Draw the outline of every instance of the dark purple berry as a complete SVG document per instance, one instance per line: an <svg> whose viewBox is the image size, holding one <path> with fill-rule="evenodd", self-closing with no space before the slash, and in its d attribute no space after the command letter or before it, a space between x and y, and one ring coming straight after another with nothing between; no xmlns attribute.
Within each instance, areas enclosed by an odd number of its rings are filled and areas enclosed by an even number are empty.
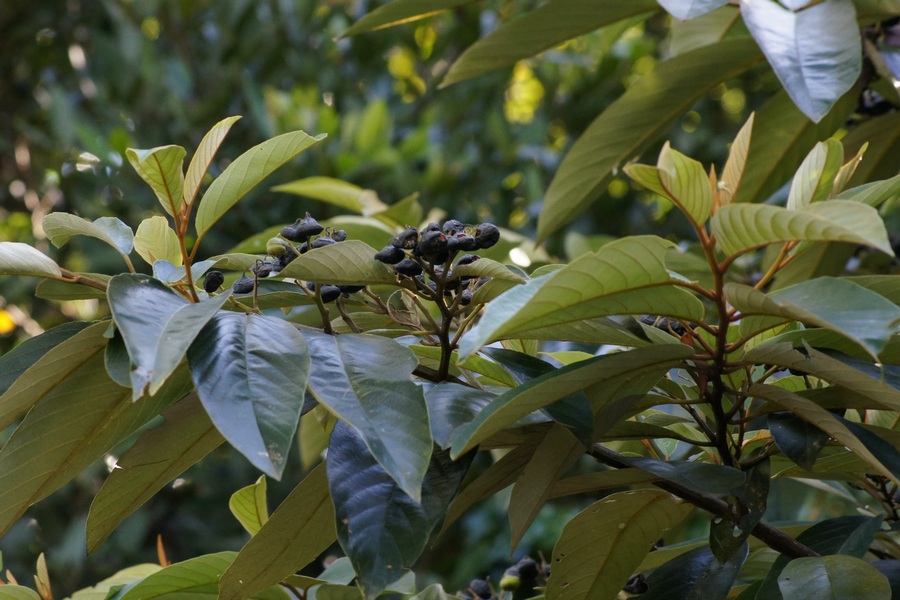
<svg viewBox="0 0 900 600"><path fill-rule="evenodd" d="M418 232L416 228L412 227L407 227L404 231L396 236L391 240L391 244L395 247L407 250L411 250L417 245L418 239Z"/></svg>
<svg viewBox="0 0 900 600"><path fill-rule="evenodd" d="M488 582L483 579L473 579L469 584L468 589L478 597L487 600L493 597L493 593Z"/></svg>
<svg viewBox="0 0 900 600"><path fill-rule="evenodd" d="M321 225L307 212L305 217L301 219L297 219L293 225L285 226L281 231L281 235L287 239L294 242L304 242L308 240L310 236L317 235L323 231L324 227Z"/></svg>
<svg viewBox="0 0 900 600"><path fill-rule="evenodd" d="M475 250L479 248L478 244L474 237L464 233L458 233L456 236L456 242L455 246L457 250L466 252Z"/></svg>
<svg viewBox="0 0 900 600"><path fill-rule="evenodd" d="M482 223L476 228L474 237L478 248L483 249L489 248L495 245L499 241L500 235L500 231L495 225L488 223Z"/></svg>
<svg viewBox="0 0 900 600"><path fill-rule="evenodd" d="M385 247L377 253L376 253L374 258L379 261L386 264L396 264L403 260L406 256L405 252L400 248L390 245Z"/></svg>
<svg viewBox="0 0 900 600"><path fill-rule="evenodd" d="M222 272L215 270L208 272L204 278L203 287L208 294L215 292L224 282L224 276Z"/></svg>
<svg viewBox="0 0 900 600"><path fill-rule="evenodd" d="M298 254L292 245L287 245L285 249L284 253L277 257L275 261L276 271L281 271L292 261L298 257Z"/></svg>
<svg viewBox="0 0 900 600"><path fill-rule="evenodd" d="M461 306L465 306L471 303L473 295L472 291L469 289L465 289L461 292L460 303Z"/></svg>
<svg viewBox="0 0 900 600"><path fill-rule="evenodd" d="M338 286L341 292L345 294L350 294L358 292L362 290L366 286L356 285L341 285L343 286Z"/></svg>
<svg viewBox="0 0 900 600"><path fill-rule="evenodd" d="M247 276L243 276L236 280L232 286L234 293L239 294L249 293L252 292L255 286L255 280Z"/></svg>
<svg viewBox="0 0 900 600"><path fill-rule="evenodd" d="M275 269L275 264L271 262L267 261L258 262L251 267L251 271L259 278L265 278L269 276Z"/></svg>
<svg viewBox="0 0 900 600"><path fill-rule="evenodd" d="M423 270L419 264L413 260L408 258L405 258L394 266L394 271L398 274L413 277L421 274Z"/></svg>
<svg viewBox="0 0 900 600"><path fill-rule="evenodd" d="M330 285L322 285L320 289L322 301L325 303L329 303L334 301L340 296L342 292L338 286Z"/></svg>
<svg viewBox="0 0 900 600"><path fill-rule="evenodd" d="M448 257L448 250L447 237L442 233L438 231L431 231L423 235L420 242L416 248L418 254L422 256L431 263L440 264L446 261Z"/></svg>
<svg viewBox="0 0 900 600"><path fill-rule="evenodd" d="M451 219L444 222L441 229L443 233L449 236L454 235L464 230L465 226L462 222L454 219Z"/></svg>
<svg viewBox="0 0 900 600"><path fill-rule="evenodd" d="M431 222L423 229L421 233L424 235L425 234L433 231L437 231L439 232L441 230L438 224L433 222Z"/></svg>
<svg viewBox="0 0 900 600"><path fill-rule="evenodd" d="M313 249L319 248L330 245L331 245L337 242L333 239L328 237L319 237L311 242L310 247Z"/></svg>
<svg viewBox="0 0 900 600"><path fill-rule="evenodd" d="M480 259L480 256L472 254L468 254L463 256L457 261L456 265L461 266L470 264Z"/></svg>
<svg viewBox="0 0 900 600"><path fill-rule="evenodd" d="M347 240L347 234L345 230L335 230L331 232L330 238L336 242L341 242Z"/></svg>
<svg viewBox="0 0 900 600"><path fill-rule="evenodd" d="M520 559L516 565L518 567L519 573L523 580L533 580L539 575L539 565L533 558L526 556Z"/></svg>

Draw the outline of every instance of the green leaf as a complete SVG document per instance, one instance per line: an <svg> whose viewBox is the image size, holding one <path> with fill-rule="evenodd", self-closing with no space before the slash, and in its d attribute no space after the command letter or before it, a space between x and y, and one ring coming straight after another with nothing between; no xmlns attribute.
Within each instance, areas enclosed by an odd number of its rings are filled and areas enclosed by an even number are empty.
<svg viewBox="0 0 900 600"><path fill-rule="evenodd" d="M412 381L411 374L418 364L411 351L393 340L374 336L349 334L334 336L304 330L313 362L309 383L310 391L316 399L338 417L353 426L361 435L372 456L408 496L418 501L423 478L427 468L433 445L423 390Z"/></svg>
<svg viewBox="0 0 900 600"><path fill-rule="evenodd" d="M795 210L805 207L814 202L825 200L831 196L835 178L841 167L844 155L843 147L839 141L834 138L830 138L824 142L817 143L804 160L793 179L787 202L787 208Z"/></svg>
<svg viewBox="0 0 900 600"><path fill-rule="evenodd" d="M513 487L508 510L511 532L511 554L515 550L524 535L549 497L553 486L561 477L584 453L585 447L566 427L556 424L546 435Z"/></svg>
<svg viewBox="0 0 900 600"><path fill-rule="evenodd" d="M452 441L453 455L460 456L493 434L514 423L519 419L536 410L577 392L623 375L627 375L646 369L663 371L690 357L694 353L688 346L681 344L669 344L636 349L597 357L593 359L576 363L533 379L493 399L477 416L474 420L459 430Z"/></svg>
<svg viewBox="0 0 900 600"><path fill-rule="evenodd" d="M740 12L737 6L727 5L696 18L688 20L681 20L673 19L670 24L669 37L669 51L672 56L680 55L695 49L721 41L728 34L737 28L737 24L743 25L740 21Z"/></svg>
<svg viewBox="0 0 900 600"><path fill-rule="evenodd" d="M122 570L94 586L77 591L71 596L71 600L106 600L115 597L113 595L121 592L126 586L131 585L162 569L161 565L144 563L136 565Z"/></svg>
<svg viewBox="0 0 900 600"><path fill-rule="evenodd" d="M444 87L507 66L561 44L566 41L634 16L655 12L659 8L655 1L647 0L636 0L625 3L597 3L590 0L551 0L541 6L499 27L467 48L451 66L439 87Z"/></svg>
<svg viewBox="0 0 900 600"><path fill-rule="evenodd" d="M183 260L177 235L170 226L166 218L162 216L155 216L144 220L138 227L134 240L134 246L139 255L151 266L158 260L165 260L175 265L181 265Z"/></svg>
<svg viewBox="0 0 900 600"><path fill-rule="evenodd" d="M674 203L691 221L695 227L703 225L708 218L712 208L712 193L708 176L699 162L671 149L670 145L666 141L659 156L657 167L650 167L646 165L627 165L624 169L625 173L641 184Z"/></svg>
<svg viewBox="0 0 900 600"><path fill-rule="evenodd" d="M187 206L192 206L206 174L221 144L235 122L239 120L242 116L231 116L220 121L207 132L202 139L190 162L184 179L182 199Z"/></svg>
<svg viewBox="0 0 900 600"><path fill-rule="evenodd" d="M0 600L42 600L40 595L32 589L23 586L7 584L7 585L0 586Z"/></svg>
<svg viewBox="0 0 900 600"><path fill-rule="evenodd" d="M49 352L87 327L89 324L85 322L69 322L52 328L42 333L24 341L7 352L0 357L0 398L5 394L21 375L36 363ZM0 405L7 406L8 399L0 400ZM0 425L1 430L7 425ZM21 407L20 411L27 410ZM29 385L34 384L30 380ZM1 415L7 411L1 411Z"/></svg>
<svg viewBox="0 0 900 600"><path fill-rule="evenodd" d="M806 470L812 470L818 456L830 438L830 436L806 421L788 412L774 412L767 416L768 427L779 450L790 459Z"/></svg>
<svg viewBox="0 0 900 600"><path fill-rule="evenodd" d="M58 265L51 259L36 249L24 243L16 242L0 242L0 275L12 275L62 278L62 273Z"/></svg>
<svg viewBox="0 0 900 600"><path fill-rule="evenodd" d="M328 203L361 215L368 216L383 211L389 207L380 200L375 192L335 178L320 176L314 176L301 179L273 187L271 191L299 195Z"/></svg>
<svg viewBox="0 0 900 600"><path fill-rule="evenodd" d="M356 240L348 240L308 251L294 260L279 274L283 277L290 277L307 281L315 281L337 285L350 284L387 284L396 283L397 278L392 269L374 258L377 251L366 244Z"/></svg>
<svg viewBox="0 0 900 600"><path fill-rule="evenodd" d="M668 493L653 488L638 491L615 493L591 505L567 523L553 551L552 562L553 572L547 583L546 596L548 600L562 599L577 600L588 598L592 600L614 600L623 586L655 542L667 531L685 519L692 509L690 504L680 502Z"/></svg>
<svg viewBox="0 0 900 600"><path fill-rule="evenodd" d="M238 519L244 528L252 535L256 534L269 518L266 497L266 482L265 475L261 475L254 484L242 488L231 495L229 502L229 508L234 516Z"/></svg>
<svg viewBox="0 0 900 600"><path fill-rule="evenodd" d="M410 600L456 600L456 596L452 595L445 591L441 584L431 584L419 593L409 599Z"/></svg>
<svg viewBox="0 0 900 600"><path fill-rule="evenodd" d="M218 312L205 326L187 352L188 361L195 386L205 409L223 437L255 466L274 479L280 480L298 423L309 371L309 353L305 340L293 325L280 319L263 315Z"/></svg>
<svg viewBox="0 0 900 600"><path fill-rule="evenodd" d="M390 226L403 228L407 225L421 222L423 215L423 208L418 200L420 194L416 192L389 206L383 210L373 215L374 218ZM501 240L504 237L501 229Z"/></svg>
<svg viewBox="0 0 900 600"><path fill-rule="evenodd" d="M552 487L549 498L554 498L590 492L627 487L632 485L648 483L660 480L659 477L637 468L623 468L577 475L558 480Z"/></svg>
<svg viewBox="0 0 900 600"><path fill-rule="evenodd" d="M841 140L847 154L866 148L866 158L858 166L852 178L855 185L896 176L897 172L894 163L894 159L900 146L900 133L898 133L898 124L900 124L900 114L894 112L873 117L864 121L850 130ZM894 13L900 12L894 7Z"/></svg>
<svg viewBox="0 0 900 600"><path fill-rule="evenodd" d="M718 183L718 188L720 205L730 204L737 195L743 178L750 148L755 117L755 113L751 113L732 143L725 166Z"/></svg>
<svg viewBox="0 0 900 600"><path fill-rule="evenodd" d="M277 136L255 146L235 159L209 187L199 203L195 222L198 238L202 238L214 224L233 206L252 189L278 168L311 146L325 138L324 134L313 137L302 131L296 131Z"/></svg>
<svg viewBox="0 0 900 600"><path fill-rule="evenodd" d="M749 548L745 542L726 562L720 563L707 546L689 551L667 562L652 572L645 581L649 589L639 596L642 600L680 600L689 598L708 599L727 598L737 576L749 554Z"/></svg>
<svg viewBox="0 0 900 600"><path fill-rule="evenodd" d="M224 600L240 600L276 584L313 561L333 543L336 538L334 509L329 493L325 465L320 465L311 471L294 489L240 552L237 557L221 578L219 599Z"/></svg>
<svg viewBox="0 0 900 600"><path fill-rule="evenodd" d="M773 2L759 2L741 0L741 16L787 92L798 107L813 121L818 122L856 81L861 70L862 52L855 10L852 2L831 0L809 5L805 2L802 10L792 10Z"/></svg>
<svg viewBox="0 0 900 600"><path fill-rule="evenodd" d="M728 0L660 0L659 3L668 12L677 19L684 20L692 19L705 14L728 3Z"/></svg>
<svg viewBox="0 0 900 600"><path fill-rule="evenodd" d="M479 412L495 397L493 393L467 386L446 382L441 382L428 389L425 394L433 439L442 448L448 448L456 432L461 427L472 421Z"/></svg>
<svg viewBox="0 0 900 600"><path fill-rule="evenodd" d="M720 248L730 256L778 242L809 240L813 241L850 242L874 248L893 256L883 221L875 209L861 203L839 200L818 202L798 210L791 210L780 206L740 203L721 207L712 218L711 227Z"/></svg>
<svg viewBox="0 0 900 600"><path fill-rule="evenodd" d="M571 148L556 173L546 193L538 225L538 239L544 240L582 211L603 192L615 169L645 149L709 90L758 63L762 57L755 43L747 36L719 42L681 55L662 63L641 78L595 119Z"/></svg>
<svg viewBox="0 0 900 600"><path fill-rule="evenodd" d="M665 255L672 243L655 236L633 236L609 243L595 253L583 255L565 267L507 291L501 298L488 306L480 322L465 335L460 344L460 355L466 357L491 341L523 334L529 330L609 315L652 313L698 321L703 319L703 304L689 292L671 285L672 278L665 264Z"/></svg>
<svg viewBox="0 0 900 600"><path fill-rule="evenodd" d="M641 469L660 478L675 482L682 486L697 492L717 496L722 496L733 494L738 488L746 483L745 474L740 470L722 465L717 465L686 461L666 461L652 458L628 457L622 460L632 467Z"/></svg>
<svg viewBox="0 0 900 600"><path fill-rule="evenodd" d="M776 405L782 409L788 410L811 423L824 432L828 434L868 463L873 470L895 481L900 480L900 474L896 475L876 457L870 449L862 442L839 420L831 413L810 400L799 395L775 386L766 384L753 384L748 391L748 394Z"/></svg>
<svg viewBox="0 0 900 600"><path fill-rule="evenodd" d="M474 0L395 0L368 13L344 32L340 37L346 37L397 25L411 22L431 16L440 12L461 6L472 2Z"/></svg>
<svg viewBox="0 0 900 600"><path fill-rule="evenodd" d="M791 600L889 600L892 596L891 588L887 578L874 567L859 558L838 555L834 556L798 558L792 561L787 565L778 577L778 584L782 594Z"/></svg>
<svg viewBox="0 0 900 600"><path fill-rule="evenodd" d="M67 243L73 236L84 235L101 240L119 251L123 255L130 254L134 246L134 234L130 227L117 218L111 217L101 217L91 222L71 214L54 212L45 216L42 222L42 228L49 239L58 248Z"/></svg>
<svg viewBox="0 0 900 600"><path fill-rule="evenodd" d="M186 152L183 147L172 145L168 145L149 149L126 149L126 156L137 173L153 190L164 209L170 216L174 216L181 208L184 183L183 162Z"/></svg>
<svg viewBox="0 0 900 600"><path fill-rule="evenodd" d="M364 589L366 598L373 598L404 574L424 550L431 532L443 517L471 461L471 456L456 462L450 460L446 451L437 451L433 455L422 483L420 503L403 493L394 480L373 458L360 435L350 425L338 421L332 434L327 463L328 479L334 505L339 540L356 571L360 587Z"/></svg>
<svg viewBox="0 0 900 600"><path fill-rule="evenodd" d="M106 296L105 291L100 289L83 284L73 283L52 279L44 279L38 285L35 291L35 296L43 299L59 301L63 301L87 299L105 299ZM101 282L106 282L110 277L110 275L90 273L78 273L78 275L82 275Z"/></svg>
<svg viewBox="0 0 900 600"><path fill-rule="evenodd" d="M498 280L509 281L520 284L526 283L526 279L504 265L496 261L486 258L481 258L468 264L464 265L454 266L451 273L451 277L488 277Z"/></svg>
<svg viewBox="0 0 900 600"><path fill-rule="evenodd" d="M807 324L824 328L841 334L859 344L874 358L882 351L893 333L900 331L900 323L892 325L900 316L900 308L882 296L850 280L827 277L821 277L766 294L742 284L726 284L725 292L729 300L742 314L744 318L753 315L776 316L778 322L795 319ZM753 322L748 320L747 324L741 323L742 334L746 333Z"/></svg>
<svg viewBox="0 0 900 600"><path fill-rule="evenodd" d="M225 441L213 425L195 394L191 394L162 412L165 424L144 432L130 449L118 460L117 465L94 497L87 520L87 552L93 552L127 516L131 514L171 481Z"/></svg>
<svg viewBox="0 0 900 600"><path fill-rule="evenodd" d="M900 193L900 174L885 180L870 183L842 191L836 199L856 201L870 206L877 207L889 200L896 198Z"/></svg>
<svg viewBox="0 0 900 600"><path fill-rule="evenodd" d="M123 388L109 378L105 368L102 346L96 346L79 358L80 364L63 377L56 377L47 385L46 376L40 378L41 392L39 399L0 452L0 479L5 483L0 495L0 536L33 504L60 488L111 448L125 439L165 408L190 392L190 383L184 372L177 373L156 396L134 403L131 399L131 390ZM61 347L96 336L104 326L96 325L77 335ZM47 360L52 352L41 360ZM45 443L52 438L53 444Z"/></svg>

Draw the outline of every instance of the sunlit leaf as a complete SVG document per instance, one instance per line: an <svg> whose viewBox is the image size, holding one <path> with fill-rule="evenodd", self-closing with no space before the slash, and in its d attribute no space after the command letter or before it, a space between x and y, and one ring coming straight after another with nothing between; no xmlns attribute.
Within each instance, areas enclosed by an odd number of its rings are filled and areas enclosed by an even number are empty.
<svg viewBox="0 0 900 600"><path fill-rule="evenodd" d="M165 260L175 265L182 265L183 258L177 236L170 226L166 218L161 216L155 216L144 220L138 227L134 240L134 246L139 255L149 264L153 265L156 260Z"/></svg>
<svg viewBox="0 0 900 600"><path fill-rule="evenodd" d="M203 195L198 207L195 223L198 237L203 237L212 226L217 221L233 206L252 189L278 168L311 146L325 138L325 134L313 137L302 131L295 131L274 137L246 151L237 158L216 178Z"/></svg>
<svg viewBox="0 0 900 600"><path fill-rule="evenodd" d="M668 141L664 145L655 168L644 165L628 165L623 170L635 180L660 195L675 203L695 226L704 224L709 216L712 206L712 194L707 174L699 162L671 149Z"/></svg>
<svg viewBox="0 0 900 600"><path fill-rule="evenodd" d="M392 269L374 258L377 251L366 244L356 240L348 240L308 251L294 260L279 274L283 277L291 277L307 281L314 281L337 285L348 284L384 284L395 283L397 278Z"/></svg>
<svg viewBox="0 0 900 600"><path fill-rule="evenodd" d="M256 534L269 518L266 497L266 482L265 475L261 475L255 483L240 489L232 494L229 500L229 508L234 516L238 519L244 528L252 535Z"/></svg>
<svg viewBox="0 0 900 600"><path fill-rule="evenodd" d="M790 600L890 600L892 594L890 585L886 577L875 568L863 560L850 556L803 557L793 560L784 568L778 578L778 584L782 594Z"/></svg>
<svg viewBox="0 0 900 600"><path fill-rule="evenodd" d="M628 579L655 542L667 531L682 521L692 510L691 505L677 500L669 494L660 490L646 489L638 491L616 493L591 505L568 522L553 550L552 571L546 590L547 600L563 599L572 600L614 600Z"/></svg>
<svg viewBox="0 0 900 600"><path fill-rule="evenodd" d="M824 142L817 143L801 164L792 182L787 202L787 208L792 209L802 208L814 202L824 200L831 196L835 178L839 171L843 162L843 147L840 142L832 137Z"/></svg>
<svg viewBox="0 0 900 600"><path fill-rule="evenodd" d="M184 182L183 163L186 152L183 147L172 145L168 145L149 149L126 149L126 156L138 175L152 188L164 210L170 215L174 216L181 207Z"/></svg>
<svg viewBox="0 0 900 600"><path fill-rule="evenodd" d="M889 179L870 183L845 190L838 195L836 198L856 201L870 206L877 207L889 200L897 198L900 193L900 174Z"/></svg>
<svg viewBox="0 0 900 600"><path fill-rule="evenodd" d="M233 125L242 116L232 116L219 121L205 134L190 161L184 180L182 198L184 203L191 207L195 199L205 176L221 144Z"/></svg>
<svg viewBox="0 0 900 600"><path fill-rule="evenodd" d="M119 219L112 217L101 217L92 222L67 213L54 212L45 216L42 222L42 228L49 239L57 247L61 247L69 241L73 236L84 235L101 240L126 255L132 251L134 244L134 235L131 229Z"/></svg>
<svg viewBox="0 0 900 600"><path fill-rule="evenodd" d="M344 32L341 37L345 37L419 20L450 9L472 2L474 0L395 0L368 13Z"/></svg>
<svg viewBox="0 0 900 600"><path fill-rule="evenodd" d="M51 259L36 249L24 243L16 242L0 242L0 275L11 275L34 276L61 278L62 273L58 265Z"/></svg>
<svg viewBox="0 0 900 600"><path fill-rule="evenodd" d="M321 176L315 176L301 179L273 187L271 191L293 194L303 196L328 203L358 214L366 216L386 209L387 205L380 201L376 193L372 190L367 190L343 180Z"/></svg>
<svg viewBox="0 0 900 600"><path fill-rule="evenodd" d="M755 117L755 113L751 113L732 143L727 160L718 184L720 204L725 205L730 204L736 196L740 187L748 157Z"/></svg>
<svg viewBox="0 0 900 600"><path fill-rule="evenodd" d="M455 266L452 270L452 277L489 277L493 279L509 281L522 284L526 282L526 279L504 265L496 261L485 258L481 258L466 265Z"/></svg>

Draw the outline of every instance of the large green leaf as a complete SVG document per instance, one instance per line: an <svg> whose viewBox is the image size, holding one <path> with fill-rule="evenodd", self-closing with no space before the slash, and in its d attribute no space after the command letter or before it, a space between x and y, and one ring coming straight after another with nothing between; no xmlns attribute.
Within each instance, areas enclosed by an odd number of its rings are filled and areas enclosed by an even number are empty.
<svg viewBox="0 0 900 600"><path fill-rule="evenodd" d="M91 222L71 214L54 212L45 216L42 222L42 228L49 239L57 247L61 247L75 235L84 235L98 239L108 244L124 255L130 254L134 246L134 234L130 227L116 217L101 217Z"/></svg>
<svg viewBox="0 0 900 600"><path fill-rule="evenodd" d="M224 600L239 600L266 589L306 566L331 545L336 538L334 509L329 493L325 465L320 465L314 469L300 482L239 553L237 557L221 578L219 599Z"/></svg>
<svg viewBox="0 0 900 600"><path fill-rule="evenodd" d="M418 501L423 478L427 468L433 445L423 390L412 381L411 374L418 364L411 351L391 339L367 335L345 335L333 336L304 330L313 362L309 380L310 393L322 404L357 430L374 458L408 496Z"/></svg>
<svg viewBox="0 0 900 600"><path fill-rule="evenodd" d="M315 176L301 179L273 187L272 191L299 195L332 204L341 208L361 215L368 216L388 209L387 205L380 201L376 193L372 190L368 190L342 180L323 176Z"/></svg>
<svg viewBox="0 0 900 600"><path fill-rule="evenodd" d="M847 154L859 151L863 146L867 146L865 160L860 163L854 173L851 180L857 186L864 182L889 178L897 174L896 162L895 158L900 148L900 114L893 112L868 119L851 129L841 140Z"/></svg>
<svg viewBox="0 0 900 600"><path fill-rule="evenodd" d="M157 564L144 563L126 568L103 580L94 586L82 589L76 592L71 596L71 600L106 600L126 586L133 584L164 568Z"/></svg>
<svg viewBox="0 0 900 600"><path fill-rule="evenodd" d="M836 139L831 138L823 142L817 143L801 164L792 182L787 202L787 209L797 209L807 206L811 203L827 199L831 194L836 176L841 168L844 156L843 147Z"/></svg>
<svg viewBox="0 0 900 600"><path fill-rule="evenodd" d="M24 341L7 352L0 357L0 406L6 406L8 401L2 397L23 373L38 362L43 356L87 327L89 323L76 321L62 324ZM0 413L0 423L10 417L3 417L8 411L3 409ZM0 429L4 429L5 425L0 424ZM20 407L20 412L28 409ZM30 387L33 382L28 382Z"/></svg>
<svg viewBox="0 0 900 600"><path fill-rule="evenodd" d="M712 88L746 70L761 60L762 55L750 36L725 40L681 55L662 63L639 80L597 117L571 148L556 173L546 194L538 225L538 238L542 240L565 225L603 192L615 169L642 151Z"/></svg>
<svg viewBox="0 0 900 600"><path fill-rule="evenodd" d="M7 584L0 587L0 600L42 600L40 595L32 589L23 586Z"/></svg>
<svg viewBox="0 0 900 600"><path fill-rule="evenodd" d="M818 122L856 81L861 69L862 51L854 4L844 0L827 0L813 4L803 2L789 8L770 1L742 0L740 4L742 17L786 90L798 107L812 120Z"/></svg>
<svg viewBox="0 0 900 600"><path fill-rule="evenodd" d="M425 548L429 535L443 517L471 461L471 456L455 462L451 461L446 451L436 451L432 456L422 485L420 501L413 500L399 488L394 480L371 455L362 437L350 425L338 421L332 434L327 463L329 485L334 503L339 542L353 565L366 598L374 598L391 583L403 576Z"/></svg>
<svg viewBox="0 0 900 600"><path fill-rule="evenodd" d="M731 145L726 163L719 179L718 186L719 200L721 205L730 204L737 195L744 177L752 136L755 119L755 113L751 113Z"/></svg>
<svg viewBox="0 0 900 600"><path fill-rule="evenodd" d="M425 396L433 439L441 448L448 448L456 431L461 427L472 421L475 417L496 395L491 392L449 382L443 382L433 386L426 391Z"/></svg>
<svg viewBox="0 0 900 600"><path fill-rule="evenodd" d="M221 144L233 125L242 116L231 116L220 121L205 134L190 161L184 180L182 197L185 204L190 207L193 203L201 186L203 180Z"/></svg>
<svg viewBox="0 0 900 600"><path fill-rule="evenodd" d="M144 220L139 224L134 240L134 248L143 259L151 266L158 260L165 260L177 266L182 264L183 258L177 236L165 217L157 215Z"/></svg>
<svg viewBox="0 0 900 600"><path fill-rule="evenodd" d="M690 598L705 599L715 599L727 597L741 568L748 556L749 548L745 542L732 557L721 563L706 546L689 551L669 561L652 572L646 579L647 591L640 595L641 600L681 600Z"/></svg>
<svg viewBox="0 0 900 600"><path fill-rule="evenodd" d="M732 467L688 461L668 461L646 457L630 457L622 460L632 467L641 469L656 476L661 479L665 479L697 492L718 496L733 494L739 487L746 483L745 473Z"/></svg>
<svg viewBox="0 0 900 600"><path fill-rule="evenodd" d="M745 319L753 315L780 317L775 322L793 319L839 333L856 342L875 358L884 348L893 333L900 331L900 323L894 324L900 317L900 308L884 297L850 280L827 277L821 277L766 294L743 284L726 283L725 292L729 300L742 314ZM741 323L742 334L750 333L755 328L751 319Z"/></svg>
<svg viewBox="0 0 900 600"><path fill-rule="evenodd" d="M5 483L0 495L0 536L31 506L61 487L112 447L126 438L165 408L189 392L190 382L185 371L177 372L156 396L143 398L140 402L132 402L130 390L120 386L109 378L106 372L102 347L94 346L74 369L68 371L64 377L47 381L41 377L42 390L38 400L0 452L0 479ZM101 325L97 325L72 338L59 348L96 336ZM43 357L42 362L50 357L52 351Z"/></svg>
<svg viewBox="0 0 900 600"><path fill-rule="evenodd" d="M0 275L12 275L62 278L62 273L58 265L51 259L36 249L24 243L16 242L0 242Z"/></svg>
<svg viewBox="0 0 900 600"><path fill-rule="evenodd" d="M711 226L720 248L728 255L734 255L771 244L780 242L809 240L814 241L850 242L878 249L893 256L884 223L875 208L857 202L833 200L814 203L800 210L791 210L780 206L740 203L723 206L716 212L711 221Z"/></svg>
<svg viewBox="0 0 900 600"><path fill-rule="evenodd" d="M695 227L703 226L708 218L712 208L712 194L709 177L699 162L671 149L667 141L661 150L656 167L637 164L625 166L624 171L633 179L676 204L689 219Z"/></svg>
<svg viewBox="0 0 900 600"><path fill-rule="evenodd" d="M504 67L558 45L568 40L622 20L659 10L654 0L635 0L624 3L598 3L591 0L551 0L538 8L499 27L467 48L452 65L441 83L442 87Z"/></svg>
<svg viewBox="0 0 900 600"><path fill-rule="evenodd" d="M87 548L90 553L97 548L121 522L176 477L225 441L213 425L195 394L191 394L163 412L165 424L144 432L130 449L118 460L117 465L94 497L87 520Z"/></svg>
<svg viewBox="0 0 900 600"><path fill-rule="evenodd" d="M618 377L649 369L657 369L661 372L676 365L693 354L691 348L683 344L669 344L642 348L601 356L567 366L533 379L495 398L469 423L460 429L454 438L452 445L454 456L460 456L490 436L530 413L563 398Z"/></svg>
<svg viewBox="0 0 900 600"><path fill-rule="evenodd" d="M634 236L609 243L596 252L583 255L565 267L507 291L500 300L490 304L479 323L462 338L460 349L461 356L467 356L491 341L520 334L533 329L610 315L651 313L677 317L695 321L702 320L704 313L702 303L686 290L672 286L672 277L665 264L665 253L673 244L656 236Z"/></svg>
<svg viewBox="0 0 900 600"><path fill-rule="evenodd" d="M889 600L893 597L888 579L874 567L857 557L836 555L832 556L799 558L790 562L779 575L778 583L781 592L788 600Z"/></svg>
<svg viewBox="0 0 900 600"><path fill-rule="evenodd" d="M672 56L679 55L697 48L718 42L738 27L745 29L741 33L745 35L746 31L740 18L740 12L737 7L729 4L695 18L688 20L673 19L670 26L668 43L669 51ZM707 0L701 0L704 4Z"/></svg>
<svg viewBox="0 0 900 600"><path fill-rule="evenodd" d="M900 193L900 174L885 180L874 182L862 185L842 191L836 198L857 201L875 207L877 207L889 200L896 199Z"/></svg>
<svg viewBox="0 0 900 600"><path fill-rule="evenodd" d="M475 1L473 0L396 0L371 11L344 32L341 37L346 37L418 20Z"/></svg>
<svg viewBox="0 0 900 600"><path fill-rule="evenodd" d="M294 260L281 272L280 276L337 285L350 284L386 284L395 283L397 278L392 269L374 258L377 251L363 242L356 240L348 240L308 251Z"/></svg>
<svg viewBox="0 0 900 600"><path fill-rule="evenodd" d="M229 509L247 531L252 535L256 534L269 518L266 497L266 482L265 475L261 475L255 483L240 489L232 494L229 500Z"/></svg>
<svg viewBox="0 0 900 600"><path fill-rule="evenodd" d="M548 600L564 599L569 600L613 600L655 542L667 531L682 521L692 510L691 505L677 500L669 494L660 490L645 489L638 491L617 493L591 505L568 522L554 548L552 562L553 571L547 583L546 596Z"/></svg>
<svg viewBox="0 0 900 600"><path fill-rule="evenodd" d="M786 456L806 470L812 470L817 458L829 439L829 435L806 421L789 412L775 412L767 415L767 424L773 439L779 450Z"/></svg>
<svg viewBox="0 0 900 600"><path fill-rule="evenodd" d="M298 424L309 372L309 354L305 340L293 325L280 319L263 315L218 312L206 325L188 350L187 355L193 379L202 403L213 422L228 442L267 475L279 480L286 463L293 436Z"/></svg>
<svg viewBox="0 0 900 600"><path fill-rule="evenodd" d="M139 176L152 188L164 210L172 217L181 209L184 183L183 162L186 152L183 147L172 145L168 145L149 149L126 149L126 156Z"/></svg>
<svg viewBox="0 0 900 600"><path fill-rule="evenodd" d="M236 158L209 187L202 197L198 207L195 224L198 237L203 237L213 224L252 189L278 168L314 144L324 139L325 134L313 137L302 131L296 131L277 136L253 147Z"/></svg>

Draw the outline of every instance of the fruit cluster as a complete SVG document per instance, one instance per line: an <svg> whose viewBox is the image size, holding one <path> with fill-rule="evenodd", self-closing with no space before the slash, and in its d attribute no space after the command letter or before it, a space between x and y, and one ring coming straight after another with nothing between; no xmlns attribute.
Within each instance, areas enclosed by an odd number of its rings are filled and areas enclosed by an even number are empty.
<svg viewBox="0 0 900 600"><path fill-rule="evenodd" d="M536 584L545 582L549 574L549 567L545 564L539 563L527 555L505 570L499 584L500 592L513 592L520 588L529 591L534 588ZM470 581L466 590L458 593L457 597L463 600L490 600L498 597L490 583L485 579L477 578Z"/></svg>

